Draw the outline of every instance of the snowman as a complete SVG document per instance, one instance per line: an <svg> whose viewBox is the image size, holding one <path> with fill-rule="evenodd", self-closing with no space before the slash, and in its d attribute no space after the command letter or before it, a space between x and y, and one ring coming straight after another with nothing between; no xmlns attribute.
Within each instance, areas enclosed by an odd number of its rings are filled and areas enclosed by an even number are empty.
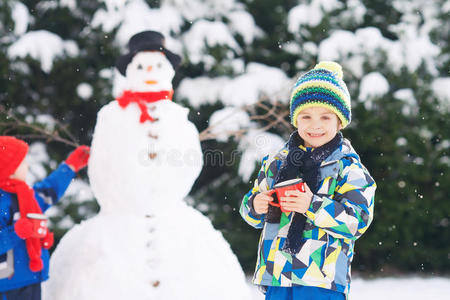
<svg viewBox="0 0 450 300"><path fill-rule="evenodd" d="M43 300L142 299L193 299L224 299L251 299L244 274L236 257L220 232L216 231L207 218L184 202L203 165L201 148L197 129L187 118L188 110L171 101L173 92L171 82L181 58L164 47L164 36L157 32L147 31L134 35L129 42L129 53L119 58L116 66L126 79L128 87L119 98L106 105L99 111L92 142L88 171L91 186L101 208L98 215L73 227L62 239L51 257L50 279L43 287Z"/></svg>

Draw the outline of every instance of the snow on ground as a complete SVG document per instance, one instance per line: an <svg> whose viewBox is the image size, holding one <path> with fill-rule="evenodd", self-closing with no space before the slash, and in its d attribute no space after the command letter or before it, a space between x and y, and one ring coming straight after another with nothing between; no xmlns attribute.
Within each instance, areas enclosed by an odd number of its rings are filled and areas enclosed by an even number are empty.
<svg viewBox="0 0 450 300"><path fill-rule="evenodd" d="M450 278L434 277L436 278L427 278L412 277L408 278L388 278L369 280L364 280L360 278L357 278L353 280L349 297L350 300L357 300L361 299L368 300L392 300L397 299L420 300L441 300L449 298L450 290ZM264 296L256 288L252 288L253 294L252 300L263 300Z"/></svg>

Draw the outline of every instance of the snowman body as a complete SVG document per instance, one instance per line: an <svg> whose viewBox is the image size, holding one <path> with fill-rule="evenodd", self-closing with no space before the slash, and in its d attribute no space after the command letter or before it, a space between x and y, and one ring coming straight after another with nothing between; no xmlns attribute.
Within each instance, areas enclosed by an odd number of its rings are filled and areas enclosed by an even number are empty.
<svg viewBox="0 0 450 300"><path fill-rule="evenodd" d="M187 118L188 110L169 100L163 100L146 104L146 109L155 121L139 122L143 110L133 102L124 108L114 101L104 106L99 112L92 142L88 173L92 189L101 207L98 215L73 227L62 239L52 256L50 264L50 279L43 286L43 300L132 299L224 299L251 299L243 272L236 257L220 232L215 230L208 219L183 201L202 169L202 154L197 129ZM170 64L161 52L143 52L136 54L126 71L130 89L142 92L156 92L169 89L174 72Z"/></svg>

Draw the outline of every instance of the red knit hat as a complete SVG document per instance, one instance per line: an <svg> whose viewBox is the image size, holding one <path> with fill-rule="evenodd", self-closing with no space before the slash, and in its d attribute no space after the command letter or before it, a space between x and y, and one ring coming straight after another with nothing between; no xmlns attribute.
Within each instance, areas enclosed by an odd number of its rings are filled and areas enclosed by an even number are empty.
<svg viewBox="0 0 450 300"><path fill-rule="evenodd" d="M21 140L14 137L8 136L0 136L0 181L9 178L16 170L24 159L28 151L28 144Z"/></svg>

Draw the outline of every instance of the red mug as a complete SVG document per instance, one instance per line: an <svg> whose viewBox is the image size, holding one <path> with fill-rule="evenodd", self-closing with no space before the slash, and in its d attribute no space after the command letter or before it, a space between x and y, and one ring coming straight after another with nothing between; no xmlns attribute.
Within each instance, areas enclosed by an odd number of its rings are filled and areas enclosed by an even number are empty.
<svg viewBox="0 0 450 300"><path fill-rule="evenodd" d="M270 195L270 196L274 193L276 193L278 200L278 202L270 201L269 204L273 206L280 207L281 211L284 212L288 212L290 211L284 209L282 205L280 203L280 199L283 197L288 197L291 195L286 195L286 192L295 190L299 190L301 192L305 192L304 183L302 179L298 178L299 179L294 179L281 182L274 185L272 190L270 190L268 195Z"/></svg>
<svg viewBox="0 0 450 300"><path fill-rule="evenodd" d="M47 224L48 226L48 219L46 215L35 213L29 213L28 212L27 217L31 222L33 226L33 235L32 237L38 238L42 238L46 236L48 231Z"/></svg>

